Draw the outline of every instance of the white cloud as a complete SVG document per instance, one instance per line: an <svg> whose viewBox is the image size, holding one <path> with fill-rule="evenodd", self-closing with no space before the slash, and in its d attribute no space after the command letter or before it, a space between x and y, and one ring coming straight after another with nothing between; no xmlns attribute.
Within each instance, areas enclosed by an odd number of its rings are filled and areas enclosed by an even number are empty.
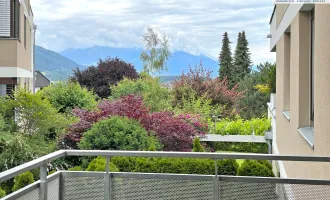
<svg viewBox="0 0 330 200"><path fill-rule="evenodd" d="M182 50L192 53L201 53L217 59L221 46L222 34L227 31L232 42L232 50L234 50L238 32L245 29L250 45L252 59L255 64L265 61L274 61L275 57L269 50L269 42L266 36L269 32L269 18L273 9L271 1L249 0L211 0L203 1L181 0L92 0L58 0L54 1L46 0L31 0L35 18L35 22L38 26L37 40L38 44L56 51L61 51L71 47L80 48L95 46L136 47L141 47L141 37L146 27L150 25L171 38L172 50Z"/></svg>

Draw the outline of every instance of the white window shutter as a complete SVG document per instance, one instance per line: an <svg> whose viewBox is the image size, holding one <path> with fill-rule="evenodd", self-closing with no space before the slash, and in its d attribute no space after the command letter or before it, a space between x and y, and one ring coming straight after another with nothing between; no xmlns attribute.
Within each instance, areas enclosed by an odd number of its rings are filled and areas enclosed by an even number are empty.
<svg viewBox="0 0 330 200"><path fill-rule="evenodd" d="M10 21L11 23L10 16L10 0L0 0L0 37L10 37Z"/></svg>

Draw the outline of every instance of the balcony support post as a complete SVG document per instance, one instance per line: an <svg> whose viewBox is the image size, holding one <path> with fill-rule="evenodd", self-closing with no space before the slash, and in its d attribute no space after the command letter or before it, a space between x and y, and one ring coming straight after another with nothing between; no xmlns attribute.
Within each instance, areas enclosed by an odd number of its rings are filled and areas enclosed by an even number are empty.
<svg viewBox="0 0 330 200"><path fill-rule="evenodd" d="M61 171L59 178L59 200L64 200L65 188L65 182L64 177Z"/></svg>
<svg viewBox="0 0 330 200"><path fill-rule="evenodd" d="M110 158L108 155L106 158L106 172L104 178L104 200L111 200L111 174L109 166L110 166Z"/></svg>
<svg viewBox="0 0 330 200"><path fill-rule="evenodd" d="M214 160L215 172L215 176L213 178L213 200L217 200L221 199L219 197L219 182L218 171L217 160Z"/></svg>
<svg viewBox="0 0 330 200"><path fill-rule="evenodd" d="M40 167L40 179L39 196L39 200L47 200L47 195L48 197L47 192L48 192L47 185L47 163L43 163Z"/></svg>

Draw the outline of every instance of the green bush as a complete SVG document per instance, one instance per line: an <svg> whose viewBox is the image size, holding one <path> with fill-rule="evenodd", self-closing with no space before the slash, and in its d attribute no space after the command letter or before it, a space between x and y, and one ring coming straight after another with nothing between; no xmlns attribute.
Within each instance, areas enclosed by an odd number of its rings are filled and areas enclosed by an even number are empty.
<svg viewBox="0 0 330 200"><path fill-rule="evenodd" d="M67 169L70 171L83 171L83 168L80 166L76 166L71 168Z"/></svg>
<svg viewBox="0 0 330 200"><path fill-rule="evenodd" d="M207 174L211 175L215 173L214 161L210 159L179 158L145 158L123 157L115 157L110 160L119 168L120 171L129 172L155 173L162 173L185 174ZM217 162L218 166L218 173L221 175L237 175L238 163L234 160L221 160Z"/></svg>
<svg viewBox="0 0 330 200"><path fill-rule="evenodd" d="M78 84L80 83L70 82L58 82L47 87L40 91L40 92L43 97L48 99L50 103L62 113L70 113L72 109L76 107L78 108L89 109L87 110L92 109L96 107L95 95L91 92L86 89L87 88L83 88Z"/></svg>
<svg viewBox="0 0 330 200"><path fill-rule="evenodd" d="M234 120L224 119L218 122L216 122L216 134L227 135L251 135L254 130L255 134L256 135L263 136L265 133L265 131L269 130L271 126L271 123L269 119L265 118L254 118L250 120L244 120L239 118L239 119ZM214 127L213 122L211 123L210 121L210 127ZM214 133L214 130L211 130L211 133Z"/></svg>
<svg viewBox="0 0 330 200"><path fill-rule="evenodd" d="M249 160L245 160L238 170L237 176L251 176L270 177L274 177L274 174L271 167L270 162L269 165L264 163L269 161L261 161Z"/></svg>
<svg viewBox="0 0 330 200"><path fill-rule="evenodd" d="M33 175L31 172L26 172L22 174L21 174L16 177L15 177L14 181L14 185L12 189L12 191L16 191L24 187L33 183L34 182Z"/></svg>
<svg viewBox="0 0 330 200"><path fill-rule="evenodd" d="M197 136L194 140L193 144L193 148L192 151L195 152L204 152L205 151L203 146L202 146L200 142L200 138L198 137Z"/></svg>
<svg viewBox="0 0 330 200"><path fill-rule="evenodd" d="M112 118L105 120L99 122L93 125L91 129L85 133L79 145L81 149L111 150L147 150L150 145L157 142L153 137L149 136L147 131L135 120L124 117L112 117Z"/></svg>
<svg viewBox="0 0 330 200"><path fill-rule="evenodd" d="M170 90L160 84L159 79L150 76L146 74L140 74L140 78L136 80L133 80L125 78L116 85L111 87L111 93L112 91L111 98L116 99L130 94L134 94L142 96L144 101L145 105L151 109L151 111L156 112L167 110L171 110L172 95Z"/></svg>
<svg viewBox="0 0 330 200"><path fill-rule="evenodd" d="M223 159L225 160L220 160L217 162L218 168L218 174L223 175L227 175L234 176L236 175L238 171L239 165L236 160L230 159Z"/></svg>
<svg viewBox="0 0 330 200"><path fill-rule="evenodd" d="M6 196L6 192L0 188L0 198L1 198Z"/></svg>
<svg viewBox="0 0 330 200"><path fill-rule="evenodd" d="M86 170L87 171L102 171L102 172L106 171L106 158L102 157L98 157L94 159L89 163L89 164ZM119 170L116 166L116 165L111 162L110 161L109 168L110 172L119 172Z"/></svg>
<svg viewBox="0 0 330 200"><path fill-rule="evenodd" d="M209 144L211 148L215 151L228 152L239 152L254 153L258 153L267 154L268 152L268 145L265 143L243 143L225 142L210 142Z"/></svg>

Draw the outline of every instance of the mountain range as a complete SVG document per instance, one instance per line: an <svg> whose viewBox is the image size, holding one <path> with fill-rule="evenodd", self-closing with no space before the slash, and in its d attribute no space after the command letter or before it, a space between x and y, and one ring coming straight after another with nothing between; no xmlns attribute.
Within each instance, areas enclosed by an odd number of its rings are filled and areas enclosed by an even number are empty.
<svg viewBox="0 0 330 200"><path fill-rule="evenodd" d="M72 74L72 70L78 67L80 69L85 69L91 65L96 65L99 59L104 59L108 57L112 58L117 57L134 65L137 71L141 71L143 68L143 64L139 58L142 51L142 49L134 48L117 48L98 46L89 48L77 49L71 48L58 53L36 45L36 70L40 71L53 81L67 80ZM218 65L216 61L204 55L194 55L181 51L177 51L173 52L167 64L169 70L160 72L161 80L168 80L179 75L183 72L187 73L189 70L189 66L193 66L197 65L202 61L205 68L213 71L212 76L217 76Z"/></svg>

